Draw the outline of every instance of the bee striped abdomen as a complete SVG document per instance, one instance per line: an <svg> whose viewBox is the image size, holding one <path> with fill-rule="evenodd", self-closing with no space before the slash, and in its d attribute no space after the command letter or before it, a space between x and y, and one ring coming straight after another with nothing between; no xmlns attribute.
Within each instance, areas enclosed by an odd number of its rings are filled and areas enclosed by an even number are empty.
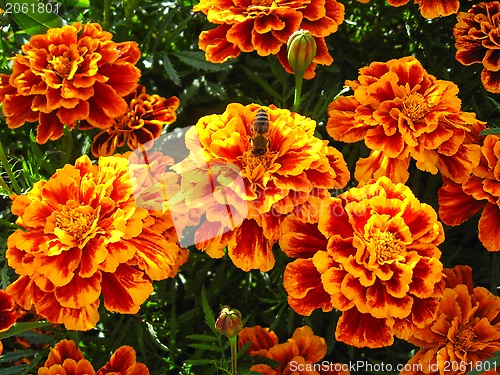
<svg viewBox="0 0 500 375"><path fill-rule="evenodd" d="M268 149L269 143L269 116L265 110L260 109L257 113L252 123L251 130L251 139L252 153L255 155L264 155Z"/></svg>

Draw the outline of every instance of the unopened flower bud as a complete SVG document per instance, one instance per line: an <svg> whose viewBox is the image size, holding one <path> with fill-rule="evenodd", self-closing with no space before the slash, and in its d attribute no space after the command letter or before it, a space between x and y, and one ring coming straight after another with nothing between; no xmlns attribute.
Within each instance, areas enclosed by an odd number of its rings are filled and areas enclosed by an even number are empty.
<svg viewBox="0 0 500 375"><path fill-rule="evenodd" d="M242 330L243 326L242 321L242 317L240 311L236 309L231 309L228 305L224 305L216 321L215 326L216 330L229 338L233 338Z"/></svg>
<svg viewBox="0 0 500 375"><path fill-rule="evenodd" d="M302 75L313 60L315 58L317 50L317 46L314 38L308 30L298 30L290 36L287 43L288 57L288 63L296 75Z"/></svg>

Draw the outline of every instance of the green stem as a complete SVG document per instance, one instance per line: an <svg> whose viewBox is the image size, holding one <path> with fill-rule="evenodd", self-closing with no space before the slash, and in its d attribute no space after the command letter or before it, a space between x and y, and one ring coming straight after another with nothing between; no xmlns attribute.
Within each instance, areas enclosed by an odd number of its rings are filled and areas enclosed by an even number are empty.
<svg viewBox="0 0 500 375"><path fill-rule="evenodd" d="M110 24L111 4L111 0L104 0L103 17L103 25L102 25L104 30L109 30Z"/></svg>
<svg viewBox="0 0 500 375"><path fill-rule="evenodd" d="M4 150L1 141L0 142L0 162L3 166L10 180L13 187L15 193L17 194L21 194L21 188L18 183L17 184L16 178L9 164Z"/></svg>
<svg viewBox="0 0 500 375"><path fill-rule="evenodd" d="M237 375L237 336L238 338L237 334L236 336L229 339L230 343L231 353L231 359L232 375Z"/></svg>
<svg viewBox="0 0 500 375"><path fill-rule="evenodd" d="M294 101L293 110L294 112L298 112L301 102L301 97L303 78L303 74L295 74L295 90Z"/></svg>

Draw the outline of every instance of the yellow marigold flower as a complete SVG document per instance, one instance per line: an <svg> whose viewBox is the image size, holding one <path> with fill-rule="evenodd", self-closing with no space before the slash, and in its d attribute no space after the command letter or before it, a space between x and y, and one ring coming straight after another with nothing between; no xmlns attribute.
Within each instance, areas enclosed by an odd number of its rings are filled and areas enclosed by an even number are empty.
<svg viewBox="0 0 500 375"><path fill-rule="evenodd" d="M110 375L119 374L150 375L149 370L144 364L136 361L136 352L131 346L120 346L114 353L108 362L100 369L96 372L91 362L86 359L83 354L74 341L70 340L61 340L51 349L48 357L43 367L38 370L38 375L52 375L56 374L77 375L103 375L110 374Z"/></svg>
<svg viewBox="0 0 500 375"><path fill-rule="evenodd" d="M353 346L374 348L392 345L394 335L401 336L417 326L422 326L432 320L440 293L439 284L441 280L443 267L439 259L441 254L437 246L444 241L444 232L432 207L418 201L409 188L402 184L395 184L386 177L381 178L361 188L355 188L324 202L318 224L304 222L291 216L287 217L283 224L283 235L279 242L281 247L289 256L299 258L287 265L284 275L284 283L290 305L298 314L309 315L319 307L326 313L334 308L343 311L336 330L336 339Z"/></svg>
<svg viewBox="0 0 500 375"><path fill-rule="evenodd" d="M459 89L454 83L437 79L426 72L418 60L413 57L407 57L386 62L374 62L368 66L360 69L360 75L357 81L346 81L346 85L354 90L354 96L340 96L329 105L327 131L334 139L350 143L364 140L367 147L373 151L368 158L362 159L356 165L355 177L360 183L386 175L396 182L406 182L409 176L408 169L410 158L416 159L416 168L436 174L439 170L443 176L459 183L465 180L479 161L479 146L474 141L480 130L484 129L484 123L475 118L475 114L461 111L461 101L457 96Z"/></svg>
<svg viewBox="0 0 500 375"><path fill-rule="evenodd" d="M186 134L186 144L190 152L189 156L173 168L182 176L181 191L188 206L205 210L206 221L196 230L195 241L198 248L207 252L211 257L220 258L225 254L224 247L228 246L228 255L236 266L246 271L251 269L270 270L276 262L271 248L280 236L280 224L284 217L294 211L306 217L316 215L314 200L329 194L328 189L344 187L349 179L349 172L341 153L314 135L316 124L314 120L275 106L263 107L253 104L245 106L234 103L229 105L222 115L209 115L202 118ZM252 130L258 112L259 129Z"/></svg>
<svg viewBox="0 0 500 375"><path fill-rule="evenodd" d="M438 192L439 212L440 218L445 224L455 226L462 223L478 212L482 212L479 221L479 239L486 249L493 252L500 251L500 237L498 233L500 226L500 136L491 134L485 137L481 146L481 159L479 165L473 169L472 174L462 185L446 179Z"/></svg>
<svg viewBox="0 0 500 375"><path fill-rule="evenodd" d="M129 106L127 112L121 116L115 119L112 125L99 133L94 137L91 150L94 156L108 156L114 154L116 150L126 144L129 149L133 150L152 141L160 136L165 125L173 123L176 119L176 110L180 103L177 97L172 97L168 99L163 98L157 95L148 95L144 86L138 85L135 90L123 98ZM89 129L93 127L85 122L80 122L79 129Z"/></svg>
<svg viewBox="0 0 500 375"><path fill-rule="evenodd" d="M206 53L206 59L212 62L221 63L230 58L236 57L242 52L250 52L255 51L261 56L267 56L271 54L278 54L279 61L289 73L293 73L288 63L286 45L289 37L296 31L300 29L308 30L315 39L317 46L317 53L313 61L304 74L304 78L309 79L314 77L316 64L329 65L334 61L328 51L324 38L337 31L338 25L344 21L344 6L335 0L302 0L298 1L288 0L252 0L238 1L202 0L192 10L204 12L210 22L220 25L214 29L202 32L199 39L199 45Z"/></svg>
<svg viewBox="0 0 500 375"><path fill-rule="evenodd" d="M79 120L85 120L94 127L105 129L113 124L114 119L126 112L127 104L123 98L135 88L140 76L140 70L134 66L141 56L136 42L116 43L112 41L112 34L103 30L99 24L91 23L83 25L78 22L73 25L50 29L44 34L33 36L28 43L22 46L22 53L15 57L11 75L0 75L0 102L9 128L16 128L27 122L38 122L36 141L42 144L49 140L56 140L62 136L64 124L73 128Z"/></svg>
<svg viewBox="0 0 500 375"><path fill-rule="evenodd" d="M500 350L500 298L494 295L486 289L481 287L472 288L472 279L471 268L467 266L458 266L446 271L446 288L439 303L435 319L427 325L415 331L408 341L421 348L408 362L412 366L405 366L406 371L402 371L399 375L448 374L461 375L469 372L474 369L481 370L486 370L485 374L497 374L498 370L484 362ZM460 274L457 279L456 273Z"/></svg>
<svg viewBox="0 0 500 375"><path fill-rule="evenodd" d="M168 229L168 222L157 218L147 210L136 205L127 159L122 157L100 157L98 165L93 165L87 156L82 156L72 165L67 165L60 169L47 181L40 181L25 195L13 196L12 212L19 217L16 222L21 228L8 237L7 259L9 264L20 277L7 289L24 309L29 309L33 305L38 313L53 323L65 325L67 329L88 330L95 326L99 318L97 309L102 294L106 310L122 313L136 313L153 290L152 281L166 278L173 275L177 268L175 256L179 251L178 246L165 238L163 232Z"/></svg>
<svg viewBox="0 0 500 375"><path fill-rule="evenodd" d="M331 363L327 366L319 367L318 364L325 356L327 351L327 347L325 339L315 335L310 327L304 326L296 329L291 338L284 343L280 344L275 333L266 328L259 326L243 328L238 337L238 345L240 350L249 342L251 342L248 353L271 359L280 363L275 369L265 364L261 364L253 365L249 370L268 375L303 374L317 375L326 373L332 375L349 375L348 366L338 363Z"/></svg>
<svg viewBox="0 0 500 375"><path fill-rule="evenodd" d="M481 80L485 89L490 92L495 93L500 93L500 61L498 58L498 50L500 47L500 27L497 20L500 16L500 1L489 1L487 2L481 2L471 7L468 12L459 12L457 15L457 23L452 31L455 38L456 56L457 61L464 65L471 65L477 63L482 64L484 68L481 73Z"/></svg>
<svg viewBox="0 0 500 375"><path fill-rule="evenodd" d="M459 0L414 0L414 3L419 5L419 9L422 16L428 19L432 19L436 18L450 15L458 12L460 4ZM388 4L395 7L406 5L410 0L387 0ZM367 3L371 0L358 0L359 2L363 3Z"/></svg>

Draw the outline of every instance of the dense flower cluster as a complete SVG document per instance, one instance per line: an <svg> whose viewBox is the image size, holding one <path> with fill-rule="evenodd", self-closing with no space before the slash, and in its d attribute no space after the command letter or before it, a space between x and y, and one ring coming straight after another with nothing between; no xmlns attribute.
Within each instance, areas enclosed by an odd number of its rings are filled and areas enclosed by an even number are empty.
<svg viewBox="0 0 500 375"><path fill-rule="evenodd" d="M479 370L494 370L485 374L497 374L494 365L488 366L484 361L500 350L500 298L482 287L472 287L472 272L469 266L457 266L453 269L445 269L446 277L446 288L440 301L434 321L428 325L415 331L408 341L421 348L408 362L413 365L404 367L413 371L402 371L399 375L450 374L463 375L474 369Z"/></svg>
<svg viewBox="0 0 500 375"><path fill-rule="evenodd" d="M130 178L128 159L121 157L100 157L98 165L93 165L87 156L82 156L72 165L67 165L58 171L47 181L40 181L25 195L13 196L12 212L19 217L16 223L23 228L15 231L8 239L7 257L9 264L20 277L7 289L24 309L28 309L33 305L38 313L53 323L64 324L68 329L87 330L95 326L99 318L97 309L102 294L106 310L124 313L136 313L153 290L152 281L166 278L175 274L178 267L177 255L180 251L176 243L168 240L162 233L168 229L168 221L159 220L147 210L136 205Z"/></svg>
<svg viewBox="0 0 500 375"><path fill-rule="evenodd" d="M433 19L439 17L448 16L458 12L460 4L459 0L414 0L414 3L419 5L419 9L422 16L429 19ZM388 4L392 6L397 7L402 6L408 4L410 0L387 0ZM371 0L357 0L363 3L369 2Z"/></svg>
<svg viewBox="0 0 500 375"><path fill-rule="evenodd" d="M78 22L72 25L49 29L47 33L33 36L28 43L22 46L22 53L15 57L11 75L0 74L0 102L9 128L16 128L27 122L38 122L36 141L43 144L49 140L56 140L62 136L64 124L73 129L79 120L85 120L92 126L102 129L112 126L114 119L125 113L128 106L123 97L135 89L140 76L140 71L134 64L141 58L137 42L128 42L116 43L112 41L112 34L103 30L99 24L91 23L83 25Z"/></svg>
<svg viewBox="0 0 500 375"><path fill-rule="evenodd" d="M312 63L307 69L304 75L306 79L314 77L316 64L329 65L334 61L330 55L324 38L337 31L338 26L344 21L344 5L334 0L250 0L238 1L202 0L194 7L194 11L200 11L207 15L208 21L220 25L214 29L202 32L199 38L199 45L206 53L207 60L219 63L238 56L242 52L250 52L255 51L262 56L277 54L281 63L289 73L294 73L287 62L287 40L296 31L300 29L308 30L315 39L317 46L317 53Z"/></svg>
<svg viewBox="0 0 500 375"><path fill-rule="evenodd" d="M238 337L238 344L240 351L247 343L251 342L248 353L253 356L255 355L271 359L279 363L277 367L272 367L266 364L258 364L251 367L250 370L267 375L303 374L316 375L320 374L343 375L348 375L349 371L341 369L346 366L339 364L332 364L326 369L318 368L325 371L316 371L313 366L319 362L325 357L327 350L327 346L324 338L315 335L310 327L304 326L296 329L291 338L284 343L280 343L275 333L266 328L259 326L243 328ZM337 367L339 371L333 370Z"/></svg>
<svg viewBox="0 0 500 375"><path fill-rule="evenodd" d="M329 194L328 189L344 187L349 179L349 172L341 153L314 135L316 124L314 120L275 106L263 107L253 104L245 106L236 103L229 105L223 115L211 115L203 117L186 134L186 144L190 151L190 155L173 168L182 176L181 191L189 207L205 210L206 221L197 229L195 236L197 247L216 259L222 257L227 245L229 256L236 266L246 271L251 269L270 270L276 262L271 248L280 236L280 223L288 213L297 212L304 216L316 215L314 200ZM259 109L264 109L269 117L267 134L262 135L265 141L257 154L253 148L252 123Z"/></svg>
<svg viewBox="0 0 500 375"><path fill-rule="evenodd" d="M481 73L481 80L486 90L493 93L500 93L500 57L499 53L500 45L500 1L488 1L473 5L468 12L459 12L457 15L457 23L454 28L453 33L455 38L456 56L457 61L465 65L471 65L477 63L482 64L484 68Z"/></svg>
<svg viewBox="0 0 500 375"><path fill-rule="evenodd" d="M108 156L113 154L119 148L126 144L129 149L133 150L152 141L160 136L164 126L173 122L177 119L175 111L178 107L180 103L177 97L172 97L168 99L155 95L148 95L144 86L138 85L135 90L123 98L129 106L127 112L114 120L113 124L109 127L97 134L94 138L91 150L94 156ZM83 122L79 126L80 129L88 129L93 127L90 124Z"/></svg>
<svg viewBox="0 0 500 375"><path fill-rule="evenodd" d="M488 251L500 251L500 237L497 232L500 227L500 135L487 135L482 142L481 151L481 159L479 165L473 169L472 174L466 181L461 184L445 179L443 185L438 192L439 212L440 219L447 225L459 225L476 213L482 211L479 223L479 239Z"/></svg>
<svg viewBox="0 0 500 375"><path fill-rule="evenodd" d="M38 370L38 375L53 375L57 374L62 375L114 375L118 374L137 375L150 375L149 371L145 364L136 361L136 352L131 346L121 346L115 351L108 362L96 372L90 360L85 359L83 354L74 341L68 340L60 340L55 347L50 349L50 353L43 367Z"/></svg>
<svg viewBox="0 0 500 375"><path fill-rule="evenodd" d="M284 283L290 305L298 314L309 315L319 307L326 313L334 308L343 312L335 331L337 340L359 347L381 347L393 344L393 336L406 337L416 326L420 327L432 321L440 295L440 284L443 266L439 260L441 253L437 247L444 239L444 232L432 207L418 201L409 188L402 184L394 184L385 176L361 188L353 188L324 204L318 224L306 223L291 216L285 219L280 246L290 256L298 259L287 265L284 276Z"/></svg>
<svg viewBox="0 0 500 375"><path fill-rule="evenodd" d="M427 73L418 60L412 56L385 62L373 62L368 66L360 69L360 74L357 81L346 81L346 85L354 89L354 96L340 96L329 105L327 131L334 139L350 143L364 140L367 147L373 151L368 158L360 159L356 165L355 178L360 182L365 182L372 178L386 176L397 182L406 182L409 176L408 171L410 158L416 159L416 168L436 174L439 170L446 177L458 183L465 181L471 171L479 162L479 146L475 144L479 131L484 128L484 123L477 120L474 113L463 112L458 94L458 88L454 83L438 79Z"/></svg>

